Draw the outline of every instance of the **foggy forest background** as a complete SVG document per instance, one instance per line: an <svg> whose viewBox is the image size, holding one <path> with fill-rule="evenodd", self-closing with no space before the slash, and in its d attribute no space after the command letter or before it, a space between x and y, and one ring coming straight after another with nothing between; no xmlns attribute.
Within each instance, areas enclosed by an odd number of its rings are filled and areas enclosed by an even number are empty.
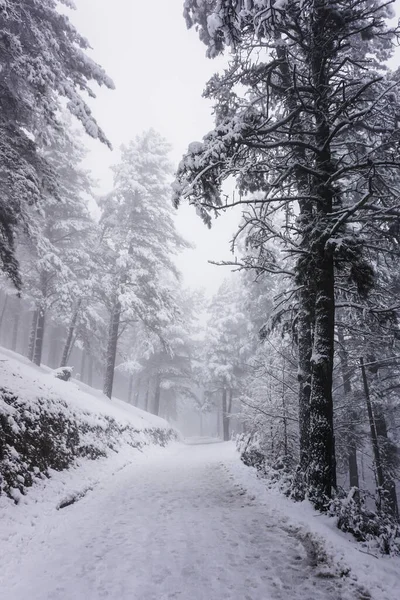
<svg viewBox="0 0 400 600"><path fill-rule="evenodd" d="M227 67L206 84L204 95L214 103L215 128L189 147L179 166L171 164L169 143L153 129L138 133L115 157L112 191L100 196L91 173L84 169L87 135L112 148L91 110L96 85L114 88L111 78L86 54L89 45L68 19L69 2L23 0L0 0L0 78L0 259L2 271L0 302L0 344L29 358L36 365L57 369L113 396L167 419L185 434L236 440L244 460L272 478L294 499L309 498L318 509L339 514L339 526L362 538L374 530L388 549L398 530L400 342L399 71L386 66L395 51L399 32L392 3L375 0L317 0L261 2L185 1L186 24L198 30L208 56L227 55ZM232 241L234 259L220 268L221 285L213 298L185 286L175 258L192 244L189 230L184 238L175 225L175 211L183 201L193 204L206 225L239 205L241 219Z"/></svg>

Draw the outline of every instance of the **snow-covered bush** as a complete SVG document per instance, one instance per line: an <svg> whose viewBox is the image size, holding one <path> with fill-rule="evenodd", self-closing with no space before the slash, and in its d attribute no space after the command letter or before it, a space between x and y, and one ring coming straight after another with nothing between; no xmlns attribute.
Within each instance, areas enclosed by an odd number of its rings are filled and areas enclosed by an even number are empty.
<svg viewBox="0 0 400 600"><path fill-rule="evenodd" d="M360 490L356 488L352 488L347 494L339 490L336 496L331 502L329 506L329 511L331 515L337 518L337 527L343 531L351 533L359 542L366 542L369 546L379 550L382 554L400 554L400 524L383 512L369 510L366 505L366 501L368 496L367 492Z"/></svg>
<svg viewBox="0 0 400 600"><path fill-rule="evenodd" d="M0 387L0 495L4 493L18 503L21 495L25 494L36 478L43 478L51 476L51 470L61 471L71 466L80 458L96 459L117 451L124 445L139 448L147 444L156 444L164 446L170 441L176 438L176 432L171 428L154 425L135 415L131 420L119 421L111 415L96 411L96 401L93 397L94 410L89 410L69 404L61 395L57 396L42 386L42 394L33 400L28 400L23 393L14 393L9 389Z"/></svg>
<svg viewBox="0 0 400 600"><path fill-rule="evenodd" d="M337 527L341 530L352 534L357 541L367 544L369 548L377 550L383 554L400 554L400 524L383 512L370 510L367 506L367 499L370 494L357 488L352 488L349 493L339 489L334 499L328 502L328 514L337 520ZM247 466L257 468L258 476L265 479L267 485L276 489L295 500L293 493L295 474L294 467L283 458L275 458L271 461L259 435L241 434L237 439L236 443L242 462Z"/></svg>

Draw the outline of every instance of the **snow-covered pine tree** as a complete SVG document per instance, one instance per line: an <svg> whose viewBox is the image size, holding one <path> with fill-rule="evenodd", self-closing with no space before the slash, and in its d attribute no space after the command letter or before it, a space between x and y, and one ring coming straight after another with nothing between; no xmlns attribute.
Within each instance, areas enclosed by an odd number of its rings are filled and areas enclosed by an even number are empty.
<svg viewBox="0 0 400 600"><path fill-rule="evenodd" d="M130 373L133 377L132 386L135 390L134 397L137 404L141 395L140 387L145 387L150 383L154 393L148 397L146 409L159 415L161 410L164 416L175 415L177 411L177 404L179 400L187 400L198 401L195 393L196 379L193 369L193 362L196 358L198 345L195 339L198 325L195 320L196 309L198 309L198 294L182 289L178 286L174 292L174 301L179 310L176 314L176 319L164 328L162 334L162 341L157 334L153 333L142 323L131 325L127 333L121 341L121 345L126 347L124 360L118 365L118 370ZM119 350L122 356L124 351Z"/></svg>
<svg viewBox="0 0 400 600"><path fill-rule="evenodd" d="M63 124L59 117L60 99L82 124L87 134L108 144L106 137L97 124L84 98L84 94L94 97L91 82L113 88L113 84L102 68L84 53L90 47L88 41L79 34L64 11L59 11L63 5L73 9L73 3L67 0L3 0L0 5L0 101L1 105L0 130L0 265L18 288L21 284L14 248L14 235L17 225L24 225L28 222L27 207L41 199L44 191L56 192L57 186L57 176L50 168L43 155L38 154L37 149L47 145L52 136L62 134Z"/></svg>
<svg viewBox="0 0 400 600"><path fill-rule="evenodd" d="M102 247L99 258L103 275L101 286L110 317L104 386L104 393L111 398L118 340L119 336L129 322L139 321L162 338L162 332L176 317L177 309L172 291L172 279L179 277L172 256L187 245L175 229L168 179L171 169L168 158L169 147L165 140L153 130L149 130L121 149L121 161L114 168L114 189L101 201L102 215L100 223Z"/></svg>
<svg viewBox="0 0 400 600"><path fill-rule="evenodd" d="M241 391L241 383L246 373L246 360L249 355L250 345L249 326L249 318L244 312L244 294L239 281L235 281L231 278L224 281L211 301L208 311L209 315L204 343L203 359L204 363L203 384L208 395L212 398L222 415L223 440L230 440L230 419L232 411L234 398L238 398Z"/></svg>
<svg viewBox="0 0 400 600"><path fill-rule="evenodd" d="M396 192L386 183L399 174L397 75L387 71L385 64L392 53L397 31L386 23L393 15L392 2L333 0L246 1L218 0L211 3L185 0L185 14L188 25L197 27L211 57L230 50L230 63L223 74L214 76L208 84L205 95L215 101L216 127L200 142L191 145L178 170L175 199L176 205L184 198L196 206L208 225L213 211L225 210L229 205L221 195L221 182L235 176L240 196L236 202L246 206L249 224L258 219L267 239L286 240L288 252L297 257L295 269L298 298L297 333L299 353L300 480L304 480L308 494L318 508L324 509L336 483L333 423L332 378L334 349L335 261L349 256L349 249L359 253L363 245L358 229L345 227L357 214L375 219L390 205L396 214ZM280 211L286 216L285 235L273 227L272 215Z"/></svg>
<svg viewBox="0 0 400 600"><path fill-rule="evenodd" d="M31 336L32 340L30 352L32 360L37 364L41 363L46 317L51 313L55 322L66 325L70 319L70 313L74 313L77 301L80 305L93 267L90 257L90 249L96 239L96 228L88 209L88 196L90 192L91 182L88 174L80 167L84 156L84 149L77 137L73 137L73 133L60 131L59 135L53 138L51 144L41 152L53 171L57 172L58 184L57 194L46 193L42 200L28 210L29 222L26 226L26 233L19 235L18 256L24 281L23 295L31 300L35 307Z"/></svg>

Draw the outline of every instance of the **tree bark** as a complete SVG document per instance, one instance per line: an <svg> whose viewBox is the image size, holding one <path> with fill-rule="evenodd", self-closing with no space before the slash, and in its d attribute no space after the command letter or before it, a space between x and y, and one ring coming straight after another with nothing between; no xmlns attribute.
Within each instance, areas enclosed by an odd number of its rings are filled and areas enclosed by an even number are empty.
<svg viewBox="0 0 400 600"><path fill-rule="evenodd" d="M6 294L5 297L4 302L1 313L0 318L0 333L2 333L2 327L4 319L5 314L7 309L8 301L8 294Z"/></svg>
<svg viewBox="0 0 400 600"><path fill-rule="evenodd" d="M38 310L35 310L32 317L32 321L30 335L29 339L28 354L28 359L33 362L36 340L37 326L39 313Z"/></svg>
<svg viewBox="0 0 400 600"><path fill-rule="evenodd" d="M115 300L110 320L106 359L106 367L104 381L103 392L108 398L112 399L112 394L116 359L121 311L121 305L119 301Z"/></svg>
<svg viewBox="0 0 400 600"><path fill-rule="evenodd" d="M153 414L157 415L158 417L160 410L160 406L161 386L161 380L159 375L157 375L156 382L154 401Z"/></svg>
<svg viewBox="0 0 400 600"><path fill-rule="evenodd" d="M89 357L88 363L88 367L87 386L88 384L91 388L93 385L93 358L90 354Z"/></svg>
<svg viewBox="0 0 400 600"><path fill-rule="evenodd" d="M59 364L59 358L61 346L61 339L63 335L64 331L63 327L58 325L52 328L49 345L47 359L47 364L52 368L56 368Z"/></svg>
<svg viewBox="0 0 400 600"><path fill-rule="evenodd" d="M130 373L129 378L128 390L127 401L130 405L131 403L133 391L133 382L134 378L132 373L131 375Z"/></svg>
<svg viewBox="0 0 400 600"><path fill-rule="evenodd" d="M222 412L223 434L223 440L225 441L229 441L230 437L229 426L229 419L227 401L227 390L225 385L222 392Z"/></svg>
<svg viewBox="0 0 400 600"><path fill-rule="evenodd" d="M148 378L147 383L145 395L144 400L144 410L148 412L149 410L149 402L150 384L150 378Z"/></svg>
<svg viewBox="0 0 400 600"><path fill-rule="evenodd" d="M314 91L315 147L319 149L315 154L315 167L317 174L312 176L312 195L319 199L315 206L314 223L311 235L311 243L308 249L308 261L307 277L316 291L315 302L313 351L311 359L312 371L310 401L310 422L308 479L309 497L317 509L326 509L326 499L331 498L333 489L336 485L335 442L334 444L332 386L333 370L335 309L333 248L329 244L330 217L333 207L334 191L329 179L335 170L331 155L329 118L330 112L329 96L330 90L327 69L327 47L324 35L326 28L326 0L315 0L312 14L311 33L311 72Z"/></svg>
<svg viewBox="0 0 400 600"><path fill-rule="evenodd" d="M133 400L134 406L138 407L139 406L140 396L140 392L141 388L142 378L139 376L136 381L135 387L136 386L134 394L134 398ZM133 375L132 377L132 387L133 385Z"/></svg>
<svg viewBox="0 0 400 600"><path fill-rule="evenodd" d="M38 314L36 332L35 343L34 347L33 360L34 364L40 366L41 364L45 326L45 310L42 305L38 310Z"/></svg>
<svg viewBox="0 0 400 600"><path fill-rule="evenodd" d="M394 474L397 464L397 449L388 437L388 432L385 415L382 408L379 403L374 403L373 408L376 432L379 446L380 446L384 480L383 482L385 506L385 510L393 517L397 520L399 519L399 511Z"/></svg>
<svg viewBox="0 0 400 600"><path fill-rule="evenodd" d="M81 305L81 300L78 300L77 305L72 317L70 325L68 329L67 338L64 347L60 364L60 367L66 367L72 350L74 337L80 309Z"/></svg>
<svg viewBox="0 0 400 600"><path fill-rule="evenodd" d="M347 436L347 452L349 475L349 483L351 488L355 487L359 489L359 480L357 456L357 449L354 429L357 418L357 414L351 407L352 386L351 385L351 373L348 362L348 357L345 344L345 341L342 329L338 327L339 354L341 366L343 386L344 396L348 407L349 423Z"/></svg>
<svg viewBox="0 0 400 600"><path fill-rule="evenodd" d="M363 358L360 356L360 363L365 396L369 421L372 447L373 451L375 468L377 482L378 488L384 489L384 481L383 470L375 423L370 395L368 382Z"/></svg>
<svg viewBox="0 0 400 600"><path fill-rule="evenodd" d="M395 482L391 473L390 465L389 448L390 448L385 417L381 407L375 403L373 407L372 403L367 376L363 359L361 356L360 360L361 370L370 428L373 453L378 490L379 501L378 508L398 520L399 513Z"/></svg>
<svg viewBox="0 0 400 600"><path fill-rule="evenodd" d="M84 348L82 350L81 360L80 371L80 381L85 382L85 378L86 362L86 352Z"/></svg>
<svg viewBox="0 0 400 600"><path fill-rule="evenodd" d="M21 309L20 302L21 302L19 298L16 299L15 311L13 317L12 337L11 342L11 350L15 352L17 349L18 337L19 329L21 314Z"/></svg>

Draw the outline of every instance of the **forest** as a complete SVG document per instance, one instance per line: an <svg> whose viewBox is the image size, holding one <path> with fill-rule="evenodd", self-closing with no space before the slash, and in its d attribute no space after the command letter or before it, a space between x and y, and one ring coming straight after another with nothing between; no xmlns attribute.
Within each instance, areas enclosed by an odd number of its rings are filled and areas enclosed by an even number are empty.
<svg viewBox="0 0 400 600"><path fill-rule="evenodd" d="M213 107L214 128L189 145L178 166L171 158L171 144L154 128L138 131L130 141L115 150L95 117L97 89L107 87L111 104L114 82L92 57L89 44L70 19L71 0L0 0L0 286L0 346L86 386L101 390L111 404L116 398L166 420L186 435L234 440L243 461L294 502L308 499L317 511L336 517L338 527L362 542L374 538L383 554L400 553L399 503L400 431L400 68L395 65L400 35L395 0L185 0L182 4L184 20L207 58L222 66L204 86L204 97ZM187 285L177 265L178 256L194 246L189 228L183 235L175 222L182 205L191 205L207 228L235 210L240 217L230 245L232 260L214 260L221 282L215 295ZM103 194L86 163L89 137L113 152L112 189Z"/></svg>

